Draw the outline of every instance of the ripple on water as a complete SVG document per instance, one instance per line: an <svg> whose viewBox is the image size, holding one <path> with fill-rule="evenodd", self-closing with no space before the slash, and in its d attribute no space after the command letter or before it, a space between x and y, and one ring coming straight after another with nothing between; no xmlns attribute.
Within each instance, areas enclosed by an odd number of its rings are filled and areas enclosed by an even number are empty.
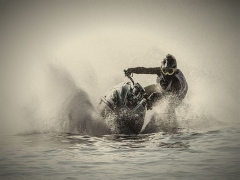
<svg viewBox="0 0 240 180"><path fill-rule="evenodd" d="M221 177L226 180L231 174L237 180L240 175L238 170L240 163L240 154L239 131L229 130L218 130L220 131L196 132L186 132L182 131L175 133L158 133L134 135L117 135L89 136L69 133L55 134L15 136L9 137L0 141L1 148L0 165L0 176L9 179L28 179L30 176L33 179L95 179L99 178L104 179L103 172L110 179L130 179L134 178L145 179L149 177L156 180L160 177L167 180L170 176L177 178L183 177L184 174L191 178L198 179L200 173L203 179L208 179L208 177Z"/></svg>

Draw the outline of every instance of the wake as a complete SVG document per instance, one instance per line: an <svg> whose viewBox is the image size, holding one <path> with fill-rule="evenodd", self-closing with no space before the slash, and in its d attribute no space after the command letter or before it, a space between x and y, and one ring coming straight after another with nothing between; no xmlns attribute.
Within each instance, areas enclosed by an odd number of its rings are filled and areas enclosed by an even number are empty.
<svg viewBox="0 0 240 180"><path fill-rule="evenodd" d="M19 134L55 133L74 133L84 135L91 135L96 136L100 135L111 134L110 128L99 114L97 108L98 104L92 102L93 98L87 93L88 91L76 85L76 83L69 73L63 68L50 65L49 64L47 72L47 81L48 81L46 93L40 96L38 95L23 108L22 109L23 116L20 121L25 123L25 128L21 129ZM145 121L143 126L142 133L165 132L176 133L180 127L182 129L198 130L215 128L221 126L225 126L225 125L212 116L194 109L194 106L186 100L176 111L177 117L173 118L169 118L166 114L166 102L163 102L152 110L147 112ZM154 117L155 119L155 125L148 122ZM94 91L98 91L97 87ZM98 103L98 100L94 101Z"/></svg>

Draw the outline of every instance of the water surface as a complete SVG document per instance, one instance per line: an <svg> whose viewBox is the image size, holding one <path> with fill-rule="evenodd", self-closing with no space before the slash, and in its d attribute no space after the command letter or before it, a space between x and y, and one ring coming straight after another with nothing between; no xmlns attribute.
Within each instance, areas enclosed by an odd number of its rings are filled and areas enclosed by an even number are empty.
<svg viewBox="0 0 240 180"><path fill-rule="evenodd" d="M0 179L85 179L236 179L240 178L240 130L236 128L225 128L214 131L200 132L180 131L174 134L160 132L152 134L142 134L137 136L117 135L93 136L65 133L57 133L14 135L7 135L1 138L0 143Z"/></svg>

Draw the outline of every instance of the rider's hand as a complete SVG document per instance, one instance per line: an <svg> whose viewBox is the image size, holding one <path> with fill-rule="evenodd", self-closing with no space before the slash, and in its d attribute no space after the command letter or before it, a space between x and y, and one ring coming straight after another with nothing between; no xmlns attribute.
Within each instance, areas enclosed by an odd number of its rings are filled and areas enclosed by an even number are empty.
<svg viewBox="0 0 240 180"><path fill-rule="evenodd" d="M124 70L125 76L130 76L132 73L130 68L126 69L128 70Z"/></svg>

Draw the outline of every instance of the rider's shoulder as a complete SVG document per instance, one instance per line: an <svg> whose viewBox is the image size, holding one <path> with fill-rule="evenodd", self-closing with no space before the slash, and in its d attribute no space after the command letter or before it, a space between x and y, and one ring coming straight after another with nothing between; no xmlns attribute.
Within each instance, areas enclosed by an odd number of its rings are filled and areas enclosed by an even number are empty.
<svg viewBox="0 0 240 180"><path fill-rule="evenodd" d="M175 72L175 74L177 74L182 73L180 69L177 69Z"/></svg>
<svg viewBox="0 0 240 180"><path fill-rule="evenodd" d="M175 72L175 76L184 76L183 72L179 69L178 68Z"/></svg>

